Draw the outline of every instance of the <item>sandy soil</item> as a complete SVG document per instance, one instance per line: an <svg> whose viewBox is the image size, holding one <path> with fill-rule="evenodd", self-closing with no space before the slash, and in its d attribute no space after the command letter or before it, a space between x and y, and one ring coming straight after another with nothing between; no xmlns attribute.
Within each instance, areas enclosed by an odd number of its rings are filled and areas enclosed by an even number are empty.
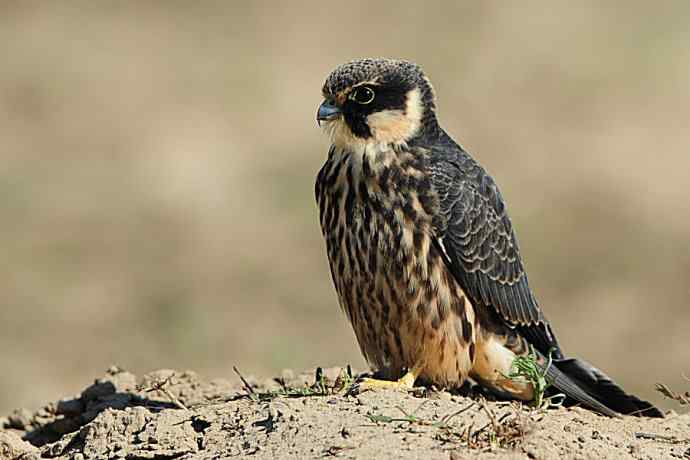
<svg viewBox="0 0 690 460"><path fill-rule="evenodd" d="M0 458L23 460L47 458L78 460L85 459L214 459L234 457L271 458L415 458L448 459L478 458L495 459L532 458L544 459L631 458L641 459L690 458L690 414L670 414L663 420L633 418L609 419L580 408L562 408L538 411L513 403L491 402L475 395L465 396L429 390L408 394L391 391L344 395L340 390L349 384L348 372L336 368L296 375L288 370L280 378L264 381L247 378L247 384L222 380L205 381L193 372L157 371L138 379L128 372L112 367L106 375L84 389L80 395L49 404L36 412L17 410L0 420Z"/></svg>
<svg viewBox="0 0 690 460"><path fill-rule="evenodd" d="M690 282L690 173L690 45L690 2L624 2L574 1L545 2L461 1L416 2L349 0L343 20L334 20L335 4L324 0L172 2L140 1L114 2L0 1L0 210L0 415L19 407L34 407L79 389L113 362L141 375L155 368L193 369L206 376L225 376L232 362L245 372L271 377L284 368L305 369L325 363L366 365L333 290L314 194L314 179L327 154L328 141L314 121L325 77L337 65L356 57L381 56L409 58L423 66L435 86L442 125L494 176L508 204L532 286L566 353L589 361L638 396L660 403L655 382L687 390L682 374L690 375L690 309L687 304Z"/></svg>

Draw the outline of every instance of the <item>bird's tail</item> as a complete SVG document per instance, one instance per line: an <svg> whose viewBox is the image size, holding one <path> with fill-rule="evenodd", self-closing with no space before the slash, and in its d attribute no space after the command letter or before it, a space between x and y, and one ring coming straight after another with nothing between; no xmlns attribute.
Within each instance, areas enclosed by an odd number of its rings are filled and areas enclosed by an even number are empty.
<svg viewBox="0 0 690 460"><path fill-rule="evenodd" d="M554 359L547 370L546 377L551 384L566 395L570 400L584 405L591 409L608 416L617 417L621 414L654 417L663 417L662 412L650 403L627 393L601 371L583 360L572 358L565 359Z"/></svg>

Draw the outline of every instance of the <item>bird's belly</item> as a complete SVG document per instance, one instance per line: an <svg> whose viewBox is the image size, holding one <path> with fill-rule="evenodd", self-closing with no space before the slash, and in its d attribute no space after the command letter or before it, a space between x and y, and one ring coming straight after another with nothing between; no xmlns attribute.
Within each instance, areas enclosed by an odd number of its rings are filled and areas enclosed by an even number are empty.
<svg viewBox="0 0 690 460"><path fill-rule="evenodd" d="M366 202L358 201L349 207L352 214L342 213L341 218L322 223L332 275L341 306L352 325L362 352L369 364L388 378L397 378L407 369L415 367L423 369L420 376L423 380L443 386L454 386L462 383L467 376L474 360L475 317L472 305L447 269L439 251L431 242L430 223L408 218L402 210L379 203L372 206Z"/></svg>

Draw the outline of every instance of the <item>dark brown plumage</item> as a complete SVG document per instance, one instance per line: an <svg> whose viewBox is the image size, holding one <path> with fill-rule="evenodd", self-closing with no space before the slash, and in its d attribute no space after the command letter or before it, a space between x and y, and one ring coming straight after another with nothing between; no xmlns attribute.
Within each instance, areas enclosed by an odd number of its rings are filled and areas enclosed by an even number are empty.
<svg viewBox="0 0 690 460"><path fill-rule="evenodd" d="M605 414L632 413L661 416L660 412L648 403L625 393L605 375L581 360L566 359L529 286L513 228L500 193L494 181L478 163L443 131L437 121L433 88L419 67L406 61L367 59L344 64L332 72L323 86L324 100L317 117L334 142L316 181L316 198L333 281L342 307L352 325L362 352L369 364L387 379L403 378L397 382L367 381L372 386L411 386L416 379L447 387L460 386L468 377L501 394L526 400L533 398L532 384L507 378L515 357L526 355L533 346L545 367L546 355L555 358L546 378L572 399Z"/></svg>

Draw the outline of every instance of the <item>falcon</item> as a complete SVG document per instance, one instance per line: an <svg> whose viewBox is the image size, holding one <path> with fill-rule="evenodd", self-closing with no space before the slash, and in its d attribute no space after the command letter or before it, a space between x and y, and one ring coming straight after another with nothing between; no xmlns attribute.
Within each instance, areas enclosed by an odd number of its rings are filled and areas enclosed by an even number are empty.
<svg viewBox="0 0 690 460"><path fill-rule="evenodd" d="M566 358L529 285L515 233L499 189L490 175L439 126L433 87L419 66L408 61L386 59L363 59L340 65L328 76L322 89L323 101L317 111L317 121L332 140L327 159L316 178L315 193L332 278L340 305L352 326L362 353L377 377L360 381L360 388L412 388L417 381L448 388L461 386L468 378L500 396L529 401L536 397L532 382L510 377L515 358L534 355L548 382L574 402L611 417L626 414L662 417L662 413L649 403L627 393L602 372L580 359Z"/></svg>

